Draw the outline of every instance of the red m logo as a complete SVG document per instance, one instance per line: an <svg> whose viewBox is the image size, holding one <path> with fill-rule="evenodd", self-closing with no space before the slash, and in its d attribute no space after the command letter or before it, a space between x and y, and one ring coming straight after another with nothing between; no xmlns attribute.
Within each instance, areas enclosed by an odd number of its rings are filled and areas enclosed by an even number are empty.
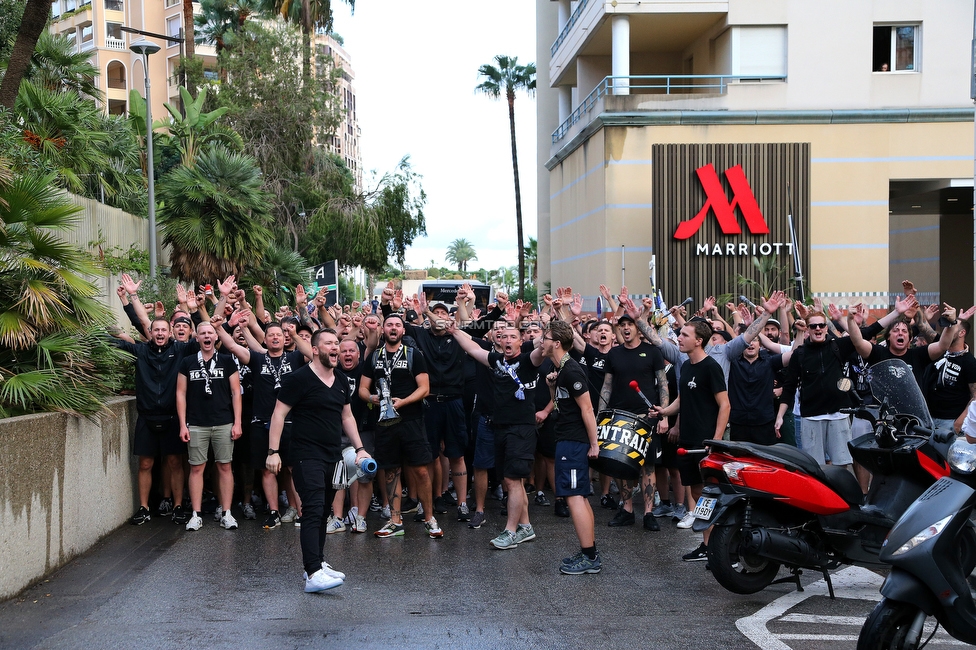
<svg viewBox="0 0 976 650"><path fill-rule="evenodd" d="M726 170L725 174L733 193L733 199L729 202L713 165L709 164L695 170L706 194L706 200L702 208L694 217L679 224L674 234L674 238L680 240L688 239L698 232L710 209L714 212L723 233L728 235L741 234L741 229L734 213L737 206L745 219L746 225L752 234L768 234L769 230L740 164Z"/></svg>

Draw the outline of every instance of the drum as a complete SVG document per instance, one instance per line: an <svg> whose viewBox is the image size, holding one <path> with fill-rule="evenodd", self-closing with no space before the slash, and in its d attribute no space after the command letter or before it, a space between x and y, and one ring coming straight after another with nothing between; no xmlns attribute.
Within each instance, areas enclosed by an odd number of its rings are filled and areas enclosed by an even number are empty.
<svg viewBox="0 0 976 650"><path fill-rule="evenodd" d="M638 480L648 452L652 450L652 436L654 429L653 422L644 417L622 410L601 410L597 417L598 442L600 449L598 458L590 461L591 467L606 475L625 480Z"/></svg>

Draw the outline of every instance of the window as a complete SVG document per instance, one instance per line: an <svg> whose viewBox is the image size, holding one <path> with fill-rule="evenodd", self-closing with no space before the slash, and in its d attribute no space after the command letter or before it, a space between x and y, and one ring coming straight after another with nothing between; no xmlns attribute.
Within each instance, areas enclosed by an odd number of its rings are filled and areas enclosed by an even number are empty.
<svg viewBox="0 0 976 650"><path fill-rule="evenodd" d="M93 31L93 26L91 23L87 23L81 26L81 39L83 43L92 41L94 36Z"/></svg>
<svg viewBox="0 0 976 650"><path fill-rule="evenodd" d="M118 40L123 40L123 33L121 29L122 25L117 23L107 22L106 25L106 36Z"/></svg>
<svg viewBox="0 0 976 650"><path fill-rule="evenodd" d="M744 26L736 27L733 32L732 71L734 75L757 78L775 76L785 76L787 72L787 26L762 25L764 26Z"/></svg>
<svg viewBox="0 0 976 650"><path fill-rule="evenodd" d="M180 0L165 0L165 8L169 8L174 6L180 3L182 1Z"/></svg>
<svg viewBox="0 0 976 650"><path fill-rule="evenodd" d="M52 4L52 15L55 19L59 17L61 13L61 5L60 0L55 0Z"/></svg>
<svg viewBox="0 0 976 650"><path fill-rule="evenodd" d="M181 16L175 16L167 19L166 24L166 33L168 36L179 37L181 36L182 22ZM179 45L179 42L168 41L168 47L175 47Z"/></svg>
<svg viewBox="0 0 976 650"><path fill-rule="evenodd" d="M876 25L873 29L873 52L872 71L879 72L897 71L904 72L915 72L919 71L918 60L918 49L919 25Z"/></svg>

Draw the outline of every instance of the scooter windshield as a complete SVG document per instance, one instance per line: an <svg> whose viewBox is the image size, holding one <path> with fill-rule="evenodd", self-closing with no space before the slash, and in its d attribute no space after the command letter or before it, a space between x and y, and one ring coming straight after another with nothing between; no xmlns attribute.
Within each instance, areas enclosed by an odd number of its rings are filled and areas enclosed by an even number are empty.
<svg viewBox="0 0 976 650"><path fill-rule="evenodd" d="M871 390L876 400L882 403L886 401L890 409L896 413L912 415L918 418L924 427L931 429L934 425L922 393L914 377L912 369L903 361L899 359L887 359L869 367L867 375Z"/></svg>

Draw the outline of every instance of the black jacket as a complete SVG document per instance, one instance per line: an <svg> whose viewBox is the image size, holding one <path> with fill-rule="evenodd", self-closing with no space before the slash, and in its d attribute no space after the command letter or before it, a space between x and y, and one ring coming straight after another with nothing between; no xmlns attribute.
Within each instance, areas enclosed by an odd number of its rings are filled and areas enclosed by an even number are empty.
<svg viewBox="0 0 976 650"><path fill-rule="evenodd" d="M199 352L199 345L196 340L186 343L171 340L166 346L160 347L151 342L134 344L118 339L113 339L114 345L134 355L136 364L136 387L137 409L140 414L148 416L171 416L176 414L176 385L180 364L185 357Z"/></svg>
<svg viewBox="0 0 976 650"><path fill-rule="evenodd" d="M855 352L854 346L850 339L846 337L828 340L824 344L816 345L808 341L794 351L787 372L783 395L783 402L793 404L796 389L800 388L800 412L802 417L809 417L834 413L851 405L850 396L837 387L837 381L843 377L844 361Z"/></svg>

